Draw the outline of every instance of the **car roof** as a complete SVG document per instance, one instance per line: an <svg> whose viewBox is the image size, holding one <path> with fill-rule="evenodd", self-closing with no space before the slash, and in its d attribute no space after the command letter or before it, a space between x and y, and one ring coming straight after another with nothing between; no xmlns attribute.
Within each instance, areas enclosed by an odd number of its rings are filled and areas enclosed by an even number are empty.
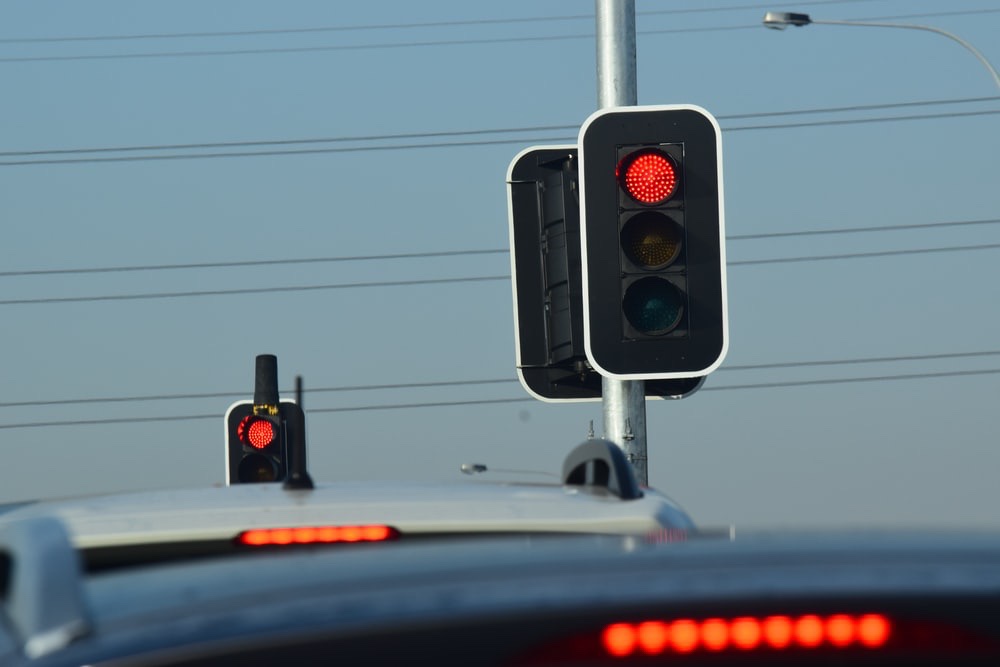
<svg viewBox="0 0 1000 667"><path fill-rule="evenodd" d="M83 548L205 540L232 539L242 531L259 528L329 525L388 525L404 533L568 532L634 534L663 529L693 530L693 522L676 503L656 491L646 488L638 498L624 500L612 494L569 485L474 482L354 482L320 483L312 490L285 490L280 484L254 484L200 489L155 491L33 503L0 514L0 523L45 516L56 517L65 524L76 547Z"/></svg>
<svg viewBox="0 0 1000 667"><path fill-rule="evenodd" d="M659 530L693 531L693 521L674 501L651 489L641 489L623 452L609 441L591 439L575 447L565 458L560 483L532 484L482 481L444 482L347 482L298 484L258 483L183 490L163 490L31 503L0 509L0 525L36 518L56 518L63 524L75 549L86 550L193 543L229 543L245 531L260 529L288 529L301 527L386 526L395 532L411 535L523 532L557 532L641 534Z"/></svg>
<svg viewBox="0 0 1000 667"><path fill-rule="evenodd" d="M296 485L260 483L198 489L150 491L18 504L0 508L0 588L4 593L5 614L27 656L40 656L55 651L91 630L89 595L84 592L95 572L136 568L144 572L168 562L184 561L211 556L246 558L246 551L268 548L239 538L249 532L267 530L300 536L312 530L314 536L378 527L386 538L403 541L441 539L449 536L528 535L564 533L640 535L656 533L685 535L695 528L687 514L669 498L651 489L640 489L622 452L610 442L590 440L571 451L564 464L562 484L532 484L473 481L457 482L346 482ZM182 579L194 582L195 569L185 569ZM154 595L162 603L172 596L160 592ZM176 581L178 591L191 588ZM6 639L0 633L0 653Z"/></svg>

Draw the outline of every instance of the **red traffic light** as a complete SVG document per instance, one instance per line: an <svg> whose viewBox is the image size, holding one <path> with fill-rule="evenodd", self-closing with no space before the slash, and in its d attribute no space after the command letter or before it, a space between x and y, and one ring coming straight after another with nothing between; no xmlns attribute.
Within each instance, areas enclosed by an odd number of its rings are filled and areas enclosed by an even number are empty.
<svg viewBox="0 0 1000 667"><path fill-rule="evenodd" d="M625 380L673 380L705 376L720 365L728 346L720 130L714 118L703 109L689 105L606 108L591 115L581 127L578 143L581 263L584 348L588 364L600 375Z"/></svg>
<svg viewBox="0 0 1000 667"><path fill-rule="evenodd" d="M263 449L273 443L277 435L275 425L269 420L249 415L242 420L237 428L237 435L241 442L247 444L256 449Z"/></svg>
<svg viewBox="0 0 1000 667"><path fill-rule="evenodd" d="M666 153L654 148L647 148L629 154L620 162L616 170L620 184L630 197L643 204L650 205L662 203L675 193L677 185L677 170L673 161Z"/></svg>

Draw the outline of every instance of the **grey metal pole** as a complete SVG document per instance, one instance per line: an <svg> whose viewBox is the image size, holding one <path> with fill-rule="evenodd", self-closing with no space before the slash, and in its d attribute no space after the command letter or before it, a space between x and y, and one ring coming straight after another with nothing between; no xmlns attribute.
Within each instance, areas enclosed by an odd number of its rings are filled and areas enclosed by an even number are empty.
<svg viewBox="0 0 1000 667"><path fill-rule="evenodd" d="M637 105L635 15L634 0L596 0L596 32L598 99L599 108Z"/></svg>
<svg viewBox="0 0 1000 667"><path fill-rule="evenodd" d="M595 0L598 97L599 108L618 106L633 106L637 104L635 20L635 0ZM620 380L602 377L602 399L605 437L622 448L633 467L640 485L648 485L646 422L644 380Z"/></svg>

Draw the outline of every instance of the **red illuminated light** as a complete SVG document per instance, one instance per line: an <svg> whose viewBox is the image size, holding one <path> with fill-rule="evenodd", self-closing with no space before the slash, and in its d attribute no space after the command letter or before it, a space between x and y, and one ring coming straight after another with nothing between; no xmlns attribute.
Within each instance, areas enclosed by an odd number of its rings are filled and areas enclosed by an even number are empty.
<svg viewBox="0 0 1000 667"><path fill-rule="evenodd" d="M271 421L250 415L243 419L237 427L237 435L240 440L248 444L256 449L263 449L270 445L275 439L276 434L275 426Z"/></svg>
<svg viewBox="0 0 1000 667"><path fill-rule="evenodd" d="M782 649L788 647L792 640L792 622L790 618L785 616L772 616L763 620L762 627L764 639L769 646L776 649Z"/></svg>
<svg viewBox="0 0 1000 667"><path fill-rule="evenodd" d="M762 637L762 624L758 619L752 618L737 618L730 623L730 635L733 646L739 649L746 650L754 649L760 644Z"/></svg>
<svg viewBox="0 0 1000 667"><path fill-rule="evenodd" d="M870 614L860 618L857 624L857 632L858 638L863 645L874 648L882 645L888 640L890 633L890 625L888 620L883 616L876 614Z"/></svg>
<svg viewBox="0 0 1000 667"><path fill-rule="evenodd" d="M608 626L604 631L602 638L605 649L611 656L621 657L629 655L635 651L638 639L638 629L630 624L620 623Z"/></svg>
<svg viewBox="0 0 1000 667"><path fill-rule="evenodd" d="M628 155L619 166L618 175L621 185L632 198L641 203L651 205L660 203L668 199L675 191L677 184L676 168L672 160L664 153L655 149L648 149Z"/></svg>
<svg viewBox="0 0 1000 667"><path fill-rule="evenodd" d="M258 449L262 449L273 442L275 433L274 426L270 421L257 419L251 422L247 431L247 440L251 446Z"/></svg>
<svg viewBox="0 0 1000 667"><path fill-rule="evenodd" d="M749 651L754 650L815 649L825 647L840 649L859 647L874 649L883 646L889 639L891 628L889 620L881 614L869 614L858 617L844 614L826 616L806 615L795 618L784 616L770 616L762 619L747 617L731 619L713 618L702 620L680 619L672 621L648 621L636 624L618 623L607 626L602 634L602 643L609 656L626 657L634 654L659 655L670 653L682 654L700 651L717 652L727 650Z"/></svg>
<svg viewBox="0 0 1000 667"><path fill-rule="evenodd" d="M794 634L796 642L802 647L811 648L818 646L823 642L825 637L824 632L825 628L823 622L818 616L812 615L808 615L802 617L797 620L794 626Z"/></svg>
<svg viewBox="0 0 1000 667"><path fill-rule="evenodd" d="M329 526L255 529L241 532L236 541L247 546L274 546L366 542L375 542L395 539L399 534L397 530L389 526L381 525L361 525L357 526Z"/></svg>

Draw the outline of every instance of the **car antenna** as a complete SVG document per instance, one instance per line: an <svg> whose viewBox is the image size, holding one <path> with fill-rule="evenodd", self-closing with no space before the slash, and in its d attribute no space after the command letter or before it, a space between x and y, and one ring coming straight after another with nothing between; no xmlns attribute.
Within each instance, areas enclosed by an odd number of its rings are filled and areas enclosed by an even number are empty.
<svg viewBox="0 0 1000 667"><path fill-rule="evenodd" d="M298 409L289 411L289 423L285 425L289 435L287 456L289 461L289 468L287 477L283 484L283 488L287 490L306 490L313 489L314 485L306 469L306 450L305 423L303 406L303 383L302 376L298 375L295 382L296 402Z"/></svg>

